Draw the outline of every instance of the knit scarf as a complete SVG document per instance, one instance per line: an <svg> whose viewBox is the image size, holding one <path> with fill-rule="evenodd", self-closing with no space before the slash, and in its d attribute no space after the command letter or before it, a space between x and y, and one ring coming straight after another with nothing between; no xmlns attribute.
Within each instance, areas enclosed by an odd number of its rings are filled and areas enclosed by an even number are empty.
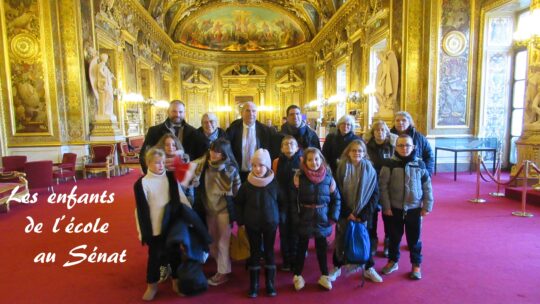
<svg viewBox="0 0 540 304"><path fill-rule="evenodd" d="M361 160L359 165L355 165L348 161L343 161L339 163L336 174L341 191L348 193L343 193L344 198L349 198L346 202L348 207L357 215L364 208L371 198L377 184L377 175L375 170L368 160L364 158ZM354 176L360 176L360 180L352 180Z"/></svg>
<svg viewBox="0 0 540 304"><path fill-rule="evenodd" d="M256 187L266 187L274 178L274 172L270 169L268 169L264 177L258 177L253 174L253 172L250 172L247 178L247 181L251 184Z"/></svg>
<svg viewBox="0 0 540 304"><path fill-rule="evenodd" d="M317 170L312 170L308 169L303 163L300 166L300 167L308 179L314 184L318 184L323 181L326 175L327 170L325 165L321 165Z"/></svg>

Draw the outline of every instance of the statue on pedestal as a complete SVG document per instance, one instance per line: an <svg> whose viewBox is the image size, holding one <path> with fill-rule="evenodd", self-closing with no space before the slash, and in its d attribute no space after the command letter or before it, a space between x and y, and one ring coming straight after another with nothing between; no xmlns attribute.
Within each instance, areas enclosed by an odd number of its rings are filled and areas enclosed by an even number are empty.
<svg viewBox="0 0 540 304"><path fill-rule="evenodd" d="M89 76L93 91L97 101L97 112L95 118L96 121L107 121L109 120L115 122L116 118L113 111L114 95L113 83L114 75L107 66L108 56L107 54L102 54L98 57L96 52L95 52L89 66Z"/></svg>
<svg viewBox="0 0 540 304"><path fill-rule="evenodd" d="M526 107L524 113L524 125L525 129L540 129L540 72L534 72L536 73L531 73L527 83L527 86L525 100Z"/></svg>

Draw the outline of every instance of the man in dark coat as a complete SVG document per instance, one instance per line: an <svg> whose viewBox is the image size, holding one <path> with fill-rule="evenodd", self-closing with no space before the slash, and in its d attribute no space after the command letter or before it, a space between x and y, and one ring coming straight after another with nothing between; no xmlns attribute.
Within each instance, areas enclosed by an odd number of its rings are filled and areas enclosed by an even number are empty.
<svg viewBox="0 0 540 304"><path fill-rule="evenodd" d="M320 141L317 135L302 119L302 115L300 107L296 105L291 105L286 109L287 117L287 122L281 126L281 133L284 135L289 135L293 136L296 140L300 149L302 150L311 147L321 150Z"/></svg>
<svg viewBox="0 0 540 304"><path fill-rule="evenodd" d="M253 154L257 149L262 148L269 150L272 159L276 158L279 153L279 135L272 129L256 120L257 110L256 105L252 102L247 102L243 104L241 112L242 118L234 120L226 131L227 136L231 144L233 153L240 168L240 176L243 183L246 179L248 174L251 170L251 166L250 161Z"/></svg>
<svg viewBox="0 0 540 304"><path fill-rule="evenodd" d="M168 109L168 118L162 123L149 128L140 152L140 163L144 173L146 173L146 165L144 157L146 150L158 143L158 142L162 136L168 133L174 134L179 139L183 146L186 153L191 154L192 145L190 143L192 137L196 129L190 125L185 120L185 104L179 100L172 100Z"/></svg>
<svg viewBox="0 0 540 304"><path fill-rule="evenodd" d="M226 134L224 130L218 127L218 117L213 113L209 112L204 114L201 119L201 127L195 131L191 143L192 149L190 156L192 160L196 159L202 156L207 152L209 148L211 143L215 140L219 138L226 137Z"/></svg>
<svg viewBox="0 0 540 304"><path fill-rule="evenodd" d="M404 111L400 111L395 114L394 127L390 130L392 134L393 133L398 135L405 134L409 135L413 140L417 157L423 160L430 175L433 175L434 169L434 157L432 149L426 137L416 130L414 126L414 121L412 117L409 113Z"/></svg>

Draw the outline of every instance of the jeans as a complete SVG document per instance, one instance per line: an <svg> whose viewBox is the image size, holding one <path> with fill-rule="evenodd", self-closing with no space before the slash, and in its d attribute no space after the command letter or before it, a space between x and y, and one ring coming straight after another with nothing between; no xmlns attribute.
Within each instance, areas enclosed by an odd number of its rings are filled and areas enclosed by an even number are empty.
<svg viewBox="0 0 540 304"><path fill-rule="evenodd" d="M147 242L148 248L147 271L147 283L157 283L160 278L160 267L170 264L172 269L172 277L175 278L177 277L176 271L181 261L181 254L179 246L176 246L168 248L166 247L165 238L161 235L154 236L149 240Z"/></svg>
<svg viewBox="0 0 540 304"><path fill-rule="evenodd" d="M421 255L422 243L420 237L422 218L420 214L421 212L421 208L409 209L406 213L401 209L392 208L393 215L390 220L391 226L390 232L389 255L389 260L396 262L398 262L400 257L399 247L405 229L406 238L410 253L410 263L420 265L422 261L422 253Z"/></svg>

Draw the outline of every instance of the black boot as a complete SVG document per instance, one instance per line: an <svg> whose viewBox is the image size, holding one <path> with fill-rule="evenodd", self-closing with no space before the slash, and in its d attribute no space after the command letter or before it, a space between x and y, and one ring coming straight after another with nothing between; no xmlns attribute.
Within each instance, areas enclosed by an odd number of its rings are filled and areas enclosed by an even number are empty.
<svg viewBox="0 0 540 304"><path fill-rule="evenodd" d="M384 257L388 257L389 255L389 239L387 236L384 240L384 249L383 253Z"/></svg>
<svg viewBox="0 0 540 304"><path fill-rule="evenodd" d="M266 267L265 265L266 290L267 294L272 297L277 295L274 285L276 273L276 266L274 265L267 265Z"/></svg>
<svg viewBox="0 0 540 304"><path fill-rule="evenodd" d="M251 267L249 268L250 276L250 286L248 294L248 297L253 298L257 297L258 293L259 285L259 279L260 267Z"/></svg>

